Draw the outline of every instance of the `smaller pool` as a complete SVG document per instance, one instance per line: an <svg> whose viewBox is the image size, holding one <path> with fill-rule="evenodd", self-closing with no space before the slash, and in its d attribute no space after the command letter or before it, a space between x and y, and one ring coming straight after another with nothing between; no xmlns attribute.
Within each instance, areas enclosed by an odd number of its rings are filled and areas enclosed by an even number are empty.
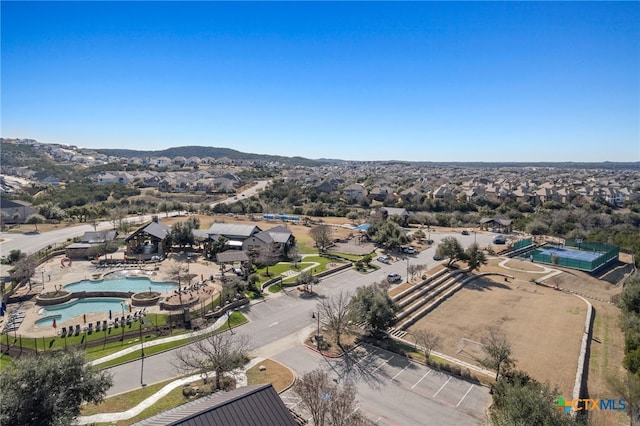
<svg viewBox="0 0 640 426"><path fill-rule="evenodd" d="M162 293L167 292L171 292L179 286L174 282L155 282L146 277L127 278L123 278L107 279L98 281L84 280L69 284L64 286L64 289L73 292L77 292L86 291L90 292L105 291L134 292L136 293L141 292L153 291Z"/></svg>
<svg viewBox="0 0 640 426"><path fill-rule="evenodd" d="M125 303L125 299L101 298L93 298L89 299L77 300L72 302L59 305L44 307L38 312L45 317L35 321L35 325L43 327L52 327L54 318L58 324L63 323L74 317L80 316L84 314L95 313L104 313L104 320L108 319L110 309L113 316L121 316L123 307L121 303ZM128 314L128 305L125 304L124 309ZM82 323L81 317L78 323Z"/></svg>

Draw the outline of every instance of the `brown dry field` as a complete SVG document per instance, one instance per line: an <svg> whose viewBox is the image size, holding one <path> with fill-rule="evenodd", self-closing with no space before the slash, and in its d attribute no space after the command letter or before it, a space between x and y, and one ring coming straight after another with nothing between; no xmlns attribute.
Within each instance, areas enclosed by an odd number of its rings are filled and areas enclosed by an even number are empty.
<svg viewBox="0 0 640 426"><path fill-rule="evenodd" d="M619 325L620 309L611 304L590 300L595 310L595 315L591 345L588 382L589 396L594 399L602 398L607 399L612 398L617 399L621 397L620 393L614 389L610 382L612 378L622 376L625 371L622 366L622 361L624 354L624 337ZM599 426L629 425L629 420L626 414L609 411L595 411L590 413L590 426Z"/></svg>
<svg viewBox="0 0 640 426"><path fill-rule="evenodd" d="M474 363L473 357L479 357L482 353L479 345L461 340L481 341L490 327L497 327L508 336L516 363L516 368L526 371L535 378L556 387L561 395L568 396L572 394L587 305L576 296L544 286L534 284L532 280L543 278L547 273L542 265L513 259L506 263L507 269L497 265L504 259L491 259L479 272L500 272L515 277L507 282L501 277L484 277L474 281L446 301L408 330L409 333L423 327L439 334L442 340L439 351L466 361ZM591 398L620 398L619 394L610 383L612 377L621 376L624 344L624 336L619 327L619 309L612 304L589 299L595 310L588 379L588 391ZM611 295L619 293L621 288L599 280L585 273L569 270L543 282L550 286L558 285L590 296L608 300ZM593 413L590 419L594 425L608 425L628 424L628 419L621 413Z"/></svg>

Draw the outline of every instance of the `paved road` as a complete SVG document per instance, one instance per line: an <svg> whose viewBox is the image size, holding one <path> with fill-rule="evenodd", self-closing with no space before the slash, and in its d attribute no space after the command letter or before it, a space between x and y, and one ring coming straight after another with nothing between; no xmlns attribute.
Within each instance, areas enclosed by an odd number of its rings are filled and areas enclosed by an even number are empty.
<svg viewBox="0 0 640 426"><path fill-rule="evenodd" d="M401 260L390 265L383 265L382 270L372 274L364 275L352 270L346 270L323 280L315 289L318 294L317 298L301 298L295 290L268 297L266 301L253 304L243 310L250 322L236 329L235 332L248 335L257 355L279 359L286 363L289 351L303 350L307 357L314 352L302 348L300 343L304 336L313 331L317 323L311 316L317 309L319 297L327 297L341 291L354 292L357 287L370 284L375 281L385 277L387 272L405 266ZM144 368L144 383L150 384L175 377L179 374L173 366L175 350L146 358ZM109 395L117 394L140 387L141 361L129 363L109 369L114 376L114 385L109 391ZM371 396L373 402L368 402L362 407L369 407L370 417L384 417L398 422L404 414L391 411L376 414L375 408L382 405L375 399L384 398L374 392ZM306 364L298 360L293 368L300 373L317 367L317 361ZM429 258L429 252L424 252L412 257L418 262L424 262L432 266L435 262ZM472 415L479 415L486 400L480 403L480 409L471 408ZM369 398L370 389L362 389L361 400ZM435 412L446 411L451 408L444 403ZM461 424L477 422L471 418ZM410 400L415 399L416 395L406 397ZM416 403L416 409L421 407L422 403ZM378 374L387 370L384 366ZM413 394L419 394L419 387ZM403 421L398 424L410 424ZM308 360L314 360L311 355Z"/></svg>
<svg viewBox="0 0 640 426"><path fill-rule="evenodd" d="M413 362L396 354L367 345L362 345L350 354L352 359L349 363L342 359L325 358L310 349L298 346L275 356L274 359L292 368L299 374L318 368L327 372L331 378L341 383L348 380L356 385L357 389L358 410L378 424L407 425L474 425L483 419L484 408L489 398L489 393L487 388ZM299 399L291 389L281 395L286 404L307 418L311 417L301 407Z"/></svg>
<svg viewBox="0 0 640 426"><path fill-rule="evenodd" d="M92 224L87 224L67 227L47 232L22 234L1 232L0 237L0 255L4 256L8 255L11 250L20 250L21 252L29 254L49 246L55 247L56 244L65 243L68 239L80 236L87 232L113 229L113 225L111 221L103 221L98 223L95 229ZM235 197L230 197L216 202L211 205L221 203L231 203L237 201L237 198L248 198L266 187L269 181L258 181L255 185L240 193ZM133 224L140 224L148 222L152 219L152 215L141 215L127 218L126 221ZM184 212L175 211L166 213L169 217L184 214Z"/></svg>
<svg viewBox="0 0 640 426"><path fill-rule="evenodd" d="M398 382L399 378L389 381L381 380L385 387L371 389L359 382L358 387L362 410L370 417L385 423L412 424L458 424L476 423L478 408L474 398L453 404L459 393L454 391L448 400L442 400L452 390L464 386L451 379L438 394L429 397L430 388L425 387L431 382L409 385L413 375L406 374L407 380ZM316 321L311 314L317 310L318 298L301 298L295 290L274 296L268 296L267 301L254 304L243 310L251 322L238 328L236 332L250 336L251 342L258 355L287 359L290 351L296 360L294 368L300 372L315 368L318 364L317 357L300 346L300 337L313 331ZM455 236L465 247L477 240L481 246L490 244L494 234L482 234L463 236L457 233L433 233L429 235L435 242L434 246L420 253L407 256L388 265L380 264L380 269L373 273L364 275L352 270L343 271L322 280L321 284L314 288L319 297L327 297L342 291L353 293L357 287L382 281L388 273L397 272L405 279L408 264L426 264L428 269L437 263L432 258L439 240L447 236ZM144 363L137 361L109 369L114 376L114 386L108 391L111 395L139 388L141 383L150 384L176 377L179 373L173 366L175 350L145 358ZM0 244L3 254L12 249L19 249L25 252L30 252L93 229L92 225L78 227L31 235L2 234L9 239ZM397 364L389 360L388 365L382 365L374 373L379 376ZM430 405L429 418L424 418L425 399L435 403ZM302 357L312 361L307 365L294 355L301 350L306 352ZM469 394L484 392L468 385ZM396 404L388 403L397 395L404 395ZM110 223L104 222L99 225L99 229L112 227ZM401 375L414 372L414 367L407 367ZM422 410L422 420L415 414L410 414ZM401 401L404 405L403 410L397 410ZM430 421L431 418L453 423ZM392 355L379 359L380 364ZM429 373L435 377L441 377L440 373Z"/></svg>

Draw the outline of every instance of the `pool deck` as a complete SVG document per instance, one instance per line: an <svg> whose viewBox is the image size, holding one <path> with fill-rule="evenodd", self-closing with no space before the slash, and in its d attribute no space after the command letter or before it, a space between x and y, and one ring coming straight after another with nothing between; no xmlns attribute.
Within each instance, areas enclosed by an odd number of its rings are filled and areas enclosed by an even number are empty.
<svg viewBox="0 0 640 426"><path fill-rule="evenodd" d="M178 255L172 255L158 264L148 264L141 267L128 267L96 268L90 261L74 260L71 266L62 267L61 261L64 256L58 256L38 266L32 280L32 287L30 291L28 285L19 289L14 295L36 294L53 291L68 284L82 280L90 280L97 274L103 275L110 272L122 270L128 270L136 275L130 276L145 276L154 281L172 281L168 272L179 263L186 264L186 257ZM24 312L25 316L16 333L23 336L32 337L52 336L65 327L78 325L85 326L83 316L77 316L63 323L58 323L55 330L50 326L37 326L34 322L44 317L38 313L42 307L36 304L34 297L31 301L8 304L8 313L18 310ZM219 273L218 266L213 262L198 260L189 263L189 273L195 275L191 283L199 282L202 275L205 279L206 286L197 293L203 301L208 302L219 293L221 286L220 281L212 282L206 278ZM108 320L108 313L88 313L86 317L87 323ZM161 311L158 305L146 307L146 313L169 313L169 311ZM0 321L0 330L4 329L4 323L9 316L5 315ZM113 258L121 257L123 253L115 253ZM141 307L133 307L133 311L144 309ZM122 312L113 312L114 316L120 316ZM131 303L131 299L125 299L125 304ZM125 315L130 314L125 309Z"/></svg>

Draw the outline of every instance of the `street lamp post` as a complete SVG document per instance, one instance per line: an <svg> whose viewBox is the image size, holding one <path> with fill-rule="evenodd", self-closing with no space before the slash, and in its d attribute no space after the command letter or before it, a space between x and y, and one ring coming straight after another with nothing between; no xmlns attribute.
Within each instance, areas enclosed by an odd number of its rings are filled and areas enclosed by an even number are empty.
<svg viewBox="0 0 640 426"><path fill-rule="evenodd" d="M231 334L233 334L232 327L231 329L230 318L231 314L230 310L226 310L227 319L228 327L229 330Z"/></svg>
<svg viewBox="0 0 640 426"><path fill-rule="evenodd" d="M120 323L122 331L121 334L121 346L124 342L124 325L122 322L122 320ZM121 320L124 318L124 304L125 303L121 302L122 314Z"/></svg>
<svg viewBox="0 0 640 426"><path fill-rule="evenodd" d="M317 315L317 332L315 337L317 348L317 349L320 353L320 313L318 310ZM316 319L316 312L312 312L312 318Z"/></svg>
<svg viewBox="0 0 640 426"><path fill-rule="evenodd" d="M144 358L144 344L142 332L142 326L143 320L141 316L139 318L139 334L141 345L141 370L140 383L143 388L145 385L143 379Z"/></svg>
<svg viewBox="0 0 640 426"><path fill-rule="evenodd" d="M406 274L407 272L406 281L408 284L409 282L409 257L406 258L407 264L407 269Z"/></svg>

